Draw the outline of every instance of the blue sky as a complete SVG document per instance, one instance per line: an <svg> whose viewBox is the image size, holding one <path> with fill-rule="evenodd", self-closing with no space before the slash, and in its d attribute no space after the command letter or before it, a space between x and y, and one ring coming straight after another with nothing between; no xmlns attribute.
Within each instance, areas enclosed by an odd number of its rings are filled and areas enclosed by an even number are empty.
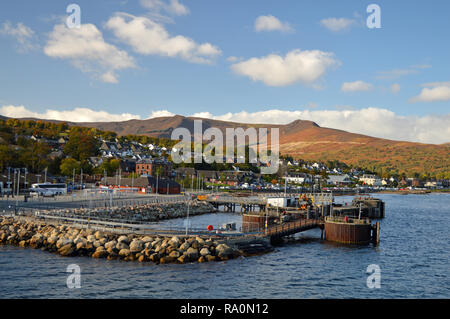
<svg viewBox="0 0 450 319"><path fill-rule="evenodd" d="M146 0L73 1L81 7L81 29L76 33L65 26L66 6L73 2L49 1L3 1L0 5L0 114L11 116L36 116L72 120L117 120L171 114L194 115L230 120L252 122L287 122L300 118L314 120L322 125L375 136L432 143L450 142L450 64L449 19L450 3L446 1L267 1ZM367 6L375 2L381 9L381 29L370 29L366 26ZM100 47L99 51L79 49L83 45ZM140 21L145 28L144 32L131 25Z"/></svg>

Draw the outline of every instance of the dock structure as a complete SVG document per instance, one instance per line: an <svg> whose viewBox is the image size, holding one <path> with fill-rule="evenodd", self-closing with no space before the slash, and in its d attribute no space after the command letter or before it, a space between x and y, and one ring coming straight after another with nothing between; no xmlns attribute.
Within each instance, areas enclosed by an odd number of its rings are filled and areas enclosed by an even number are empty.
<svg viewBox="0 0 450 319"><path fill-rule="evenodd" d="M370 219L365 218L361 219L348 218L348 216L344 217L326 217L324 225L325 231L325 240L346 244L368 244L372 241L376 246L379 242L379 222L373 225L372 226Z"/></svg>
<svg viewBox="0 0 450 319"><path fill-rule="evenodd" d="M369 218L384 218L384 202L378 199L369 197L358 197L354 199L351 205L334 205L332 193L302 193L295 196L291 195L281 196L254 196L250 197L234 196L227 194L203 194L189 197L191 200L197 196L197 200L208 202L217 209L221 208L228 212L235 212L238 206L242 217L242 229L238 231L220 226L215 230L197 229L189 227L169 227L169 229L161 229L159 225L146 222L140 222L121 219L113 219L103 216L99 218L87 216L83 218L75 216L56 216L50 213L40 214L34 217L50 223L61 223L114 232L133 232L141 234L162 234L173 235L190 234L234 238L243 246L253 247L254 243L246 243L248 236L255 237L259 240L267 240L271 242L279 242L284 237L317 228L321 229L321 238L330 241L352 244L364 244L371 242L378 244L380 233L380 223L372 225ZM175 201L182 201L188 197L178 197L169 199Z"/></svg>
<svg viewBox="0 0 450 319"><path fill-rule="evenodd" d="M323 228L323 221L320 219L301 219L287 222L277 225L272 225L266 229L265 235L270 237L272 242L280 239L283 237L293 235L297 233L309 230L316 228Z"/></svg>
<svg viewBox="0 0 450 319"><path fill-rule="evenodd" d="M367 218L380 219L385 217L385 206L384 202L378 199L370 197L357 197L353 199L350 205L333 206L332 216L347 216L357 218Z"/></svg>
<svg viewBox="0 0 450 319"><path fill-rule="evenodd" d="M221 206L225 208L223 209L228 212L236 212L236 206L240 206L240 212L243 213L243 212L256 211L257 208L261 211L265 210L267 203L267 198L250 198L246 197L224 196L217 195L213 196L207 196L205 200L213 205L218 210Z"/></svg>

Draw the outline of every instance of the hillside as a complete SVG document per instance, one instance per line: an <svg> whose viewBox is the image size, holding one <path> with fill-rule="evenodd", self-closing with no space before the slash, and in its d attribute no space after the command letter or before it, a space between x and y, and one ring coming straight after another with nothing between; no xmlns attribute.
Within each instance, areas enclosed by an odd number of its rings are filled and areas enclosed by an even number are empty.
<svg viewBox="0 0 450 319"><path fill-rule="evenodd" d="M272 128L276 127L280 129L280 152L284 155L290 155L298 159L323 161L332 160L338 160L347 164L357 166L371 170L383 175L387 173L404 173L409 176L416 174L437 176L450 178L450 143L438 145L396 141L377 138L330 128L321 127L315 123L310 121L297 120L285 125L249 124L206 119L201 119L203 123L203 130L214 126L225 132L225 128L234 128L263 127ZM170 138L173 130L178 127L184 127L193 132L195 118L177 115L172 117L163 117L144 120L132 120L121 122L77 123L67 122L70 126L74 125L99 129L103 131L111 131L121 135L144 135L154 137Z"/></svg>

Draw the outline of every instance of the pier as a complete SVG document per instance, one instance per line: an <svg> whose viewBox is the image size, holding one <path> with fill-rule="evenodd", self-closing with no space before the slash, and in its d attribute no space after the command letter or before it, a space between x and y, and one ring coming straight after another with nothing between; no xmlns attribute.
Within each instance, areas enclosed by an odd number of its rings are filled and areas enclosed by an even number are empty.
<svg viewBox="0 0 450 319"><path fill-rule="evenodd" d="M222 206L226 212L236 212L236 206L240 206L240 212L243 213L243 212L256 211L258 208L260 211L265 210L267 203L267 199L263 197L256 198L242 197L230 196L214 195L205 196L205 201L213 205L218 210Z"/></svg>
<svg viewBox="0 0 450 319"><path fill-rule="evenodd" d="M323 221L318 219L302 219L293 221L289 222L286 222L279 225L275 225L268 227L264 235L270 237L271 242L275 242L281 240L282 237L293 235L297 233L313 229L318 227L323 229Z"/></svg>
<svg viewBox="0 0 450 319"><path fill-rule="evenodd" d="M355 197L350 205L335 205L333 195L329 193L273 194L250 196L234 196L222 193L176 196L150 196L131 198L116 198L113 205L97 206L92 204L85 208L69 208L70 207L79 207L79 203L73 202L73 206L67 200L46 210L32 202L28 202L27 208L21 215L31 217L45 223L56 225L61 224L116 233L131 233L154 236L160 235L173 236L189 235L194 236L212 236L220 238L234 238L245 243L248 237L265 239L271 242L279 242L282 238L317 228L321 229L321 239L345 243L358 243L365 244L370 241L375 243L379 242L379 224L371 225L369 218L384 218L384 203L380 200L370 197ZM230 228L219 225L206 229L183 227L162 226L157 222L166 218L188 218L200 213L214 212L221 211L232 213L239 213L242 217L242 225L241 229ZM104 198L96 200L104 203Z"/></svg>

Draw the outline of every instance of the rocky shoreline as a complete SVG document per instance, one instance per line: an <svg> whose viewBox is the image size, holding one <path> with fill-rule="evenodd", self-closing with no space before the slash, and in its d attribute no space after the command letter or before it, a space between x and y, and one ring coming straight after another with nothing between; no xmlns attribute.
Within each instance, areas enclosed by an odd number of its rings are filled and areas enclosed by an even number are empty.
<svg viewBox="0 0 450 319"><path fill-rule="evenodd" d="M229 260L243 255L242 251L229 246L220 238L208 237L204 238L200 237L175 236L171 237L159 236L148 236L133 234L122 235L113 233L98 231L91 229L81 229L66 225L57 226L34 221L30 221L9 217L0 217L0 244L15 245L22 247L29 247L58 254L62 256L86 256L94 258L104 258L110 260L117 260L147 262L152 262L158 264L174 263L207 262Z"/></svg>
<svg viewBox="0 0 450 319"><path fill-rule="evenodd" d="M84 208L62 209L41 212L42 214L55 215L64 217L81 218L117 219L123 222L133 223L138 222L157 222L162 220L186 217L187 213L187 207L186 203L153 203L149 204L146 204L130 206L120 206L109 208ZM209 203L202 201L192 200L189 205L189 215L193 216L216 212L216 209Z"/></svg>

